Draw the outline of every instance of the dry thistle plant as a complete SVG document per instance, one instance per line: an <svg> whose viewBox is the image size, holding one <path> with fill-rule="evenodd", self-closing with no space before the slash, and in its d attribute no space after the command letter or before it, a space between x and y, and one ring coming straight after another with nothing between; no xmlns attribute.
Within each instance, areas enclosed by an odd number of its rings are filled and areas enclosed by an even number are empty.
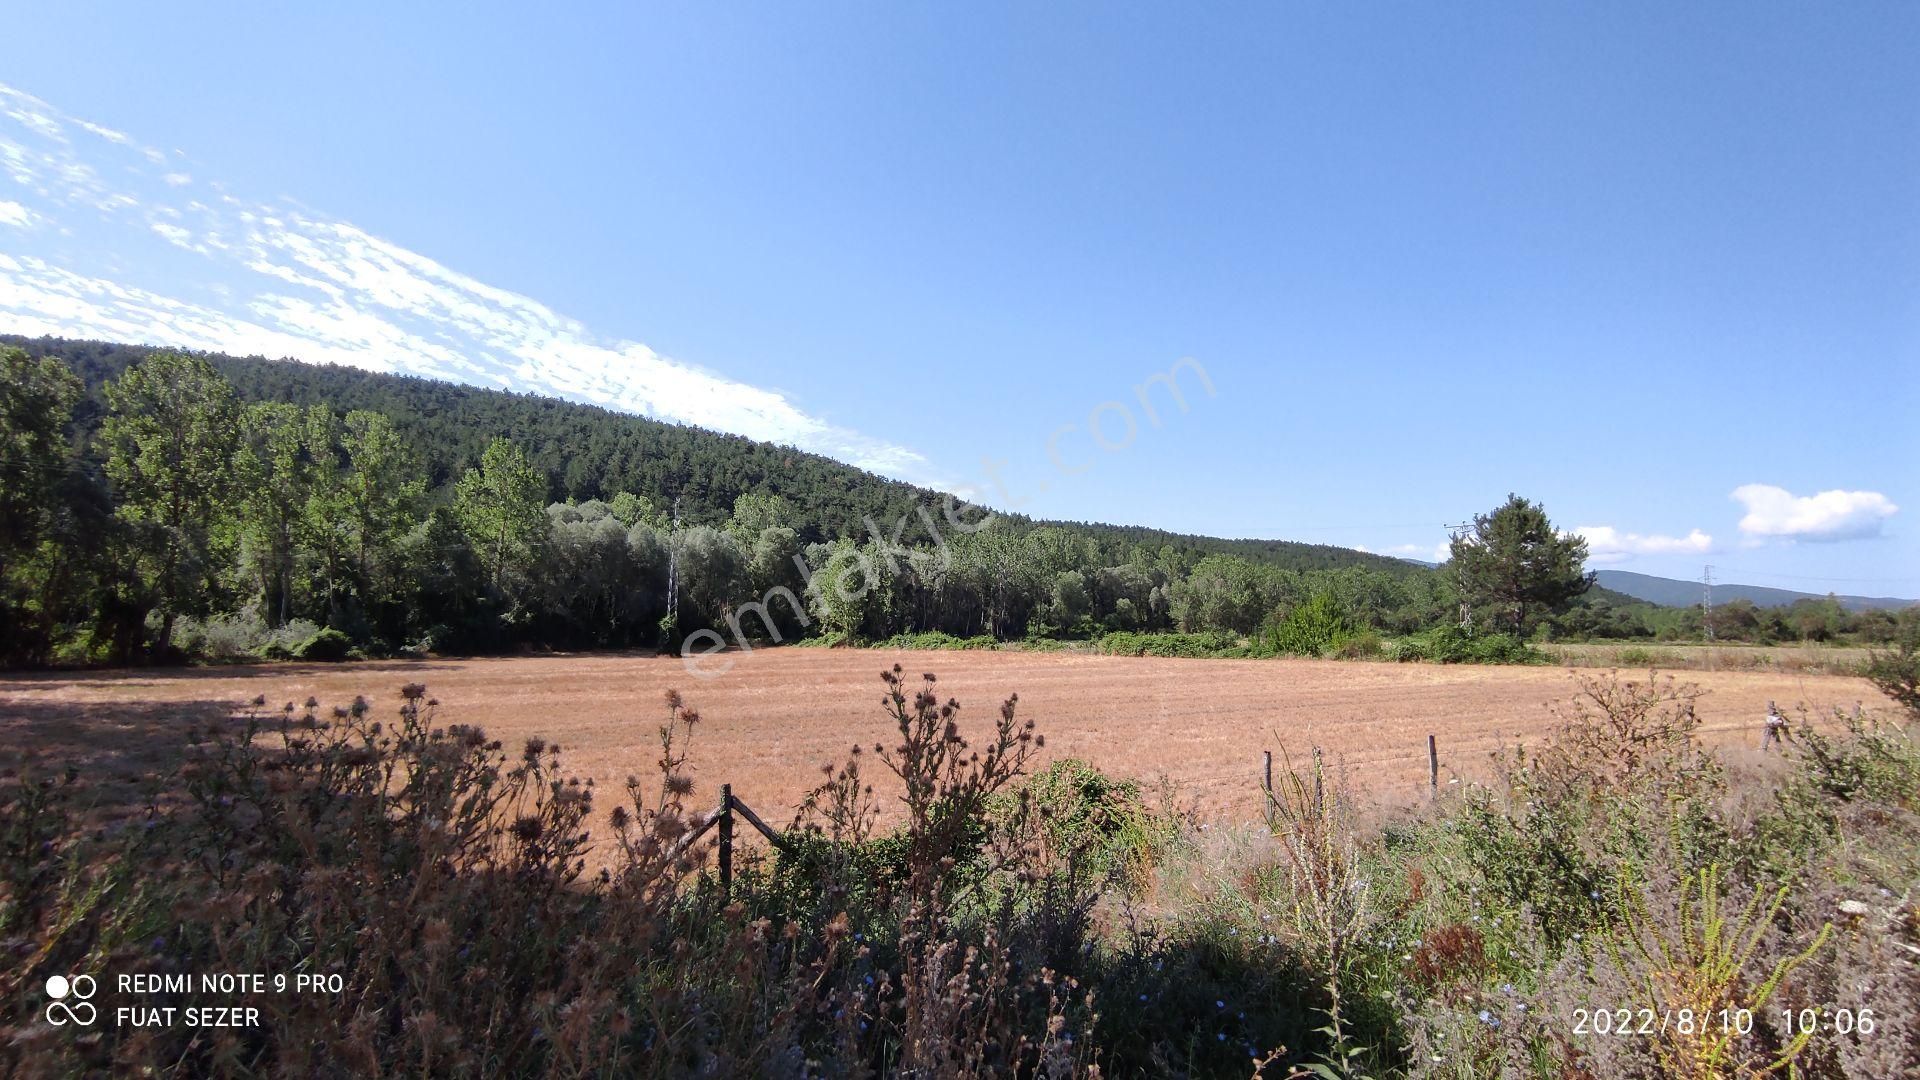
<svg viewBox="0 0 1920 1080"><path fill-rule="evenodd" d="M1318 962L1326 995L1328 1024L1321 1030L1329 1037L1330 1060L1313 1067L1327 1075L1352 1075L1362 1054L1349 1043L1343 1011L1342 985L1354 947L1373 918L1368 883L1361 873L1361 855L1344 798L1337 784L1330 784L1317 754L1309 775L1303 776L1287 763L1281 781L1267 793L1269 827L1285 851L1291 904L1288 913L1296 932Z"/></svg>
<svg viewBox="0 0 1920 1080"><path fill-rule="evenodd" d="M1581 786L1596 790L1619 790L1663 783L1683 773L1698 749L1693 739L1700 724L1694 705L1706 692L1693 683L1684 683L1650 670L1646 680L1622 679L1618 672L1578 676L1579 693L1568 706L1552 706L1561 723L1550 744L1537 758L1540 773L1563 786Z"/></svg>

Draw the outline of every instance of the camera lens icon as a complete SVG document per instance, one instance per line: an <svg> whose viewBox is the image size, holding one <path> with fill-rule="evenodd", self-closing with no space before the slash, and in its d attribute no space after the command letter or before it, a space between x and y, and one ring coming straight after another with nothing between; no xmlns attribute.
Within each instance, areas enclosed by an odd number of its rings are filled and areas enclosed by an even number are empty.
<svg viewBox="0 0 1920 1080"><path fill-rule="evenodd" d="M71 978L55 974L46 980L45 989L50 1001L45 1012L46 1021L53 1027L62 1027L70 1023L79 1026L90 1026L97 1020L97 1011L89 1001L98 988L93 976L82 974Z"/></svg>

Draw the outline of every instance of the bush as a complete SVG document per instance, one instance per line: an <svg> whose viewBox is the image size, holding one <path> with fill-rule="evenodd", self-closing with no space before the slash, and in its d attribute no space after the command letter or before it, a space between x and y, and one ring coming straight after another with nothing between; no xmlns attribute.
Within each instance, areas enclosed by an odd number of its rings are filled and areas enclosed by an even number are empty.
<svg viewBox="0 0 1920 1080"><path fill-rule="evenodd" d="M1352 630L1345 614L1338 602L1331 594L1323 592L1298 605L1283 619L1273 625L1266 635L1268 645L1275 652L1289 655L1319 657L1334 653L1351 636Z"/></svg>
<svg viewBox="0 0 1920 1080"><path fill-rule="evenodd" d="M347 659L354 652L354 643L345 633L332 628L322 628L292 649L292 658L307 661L336 662Z"/></svg>
<svg viewBox="0 0 1920 1080"><path fill-rule="evenodd" d="M1352 634L1341 641L1332 654L1342 659L1372 659L1381 655L1384 648L1380 634L1376 631L1369 629Z"/></svg>
<svg viewBox="0 0 1920 1080"><path fill-rule="evenodd" d="M979 635L963 638L941 631L925 631L912 633L901 633L878 643L877 647L892 649L937 651L944 650L978 650L995 648L999 644L991 635Z"/></svg>
<svg viewBox="0 0 1920 1080"><path fill-rule="evenodd" d="M1920 619L1909 615L1905 620L1900 639L1891 650L1875 650L1870 656L1864 673L1882 692L1916 716L1920 718Z"/></svg>
<svg viewBox="0 0 1920 1080"><path fill-rule="evenodd" d="M1179 818L1169 811L1148 807L1138 781L1114 779L1083 760L1064 757L1026 780L1017 791L998 800L993 808L994 817L1013 825L1030 824L1038 834L1052 863L1130 888L1142 885L1164 851L1179 834Z"/></svg>
<svg viewBox="0 0 1920 1080"><path fill-rule="evenodd" d="M1205 631L1193 633L1146 633L1129 631L1110 633L1100 639L1099 651L1107 655L1128 656L1149 656L1173 658L1242 657L1251 655L1251 650L1238 636L1224 631Z"/></svg>
<svg viewBox="0 0 1920 1080"><path fill-rule="evenodd" d="M214 662L241 662L260 659L291 659L298 649L321 631L318 625L306 620L293 620L277 628L269 628L255 612L247 611L201 620L182 618L176 624L173 644L189 657Z"/></svg>
<svg viewBox="0 0 1920 1080"><path fill-rule="evenodd" d="M1546 656L1513 635L1499 633L1485 634L1466 631L1455 625L1445 625L1402 639L1395 652L1395 658L1402 661L1419 661L1448 664L1457 663L1525 664L1546 662Z"/></svg>

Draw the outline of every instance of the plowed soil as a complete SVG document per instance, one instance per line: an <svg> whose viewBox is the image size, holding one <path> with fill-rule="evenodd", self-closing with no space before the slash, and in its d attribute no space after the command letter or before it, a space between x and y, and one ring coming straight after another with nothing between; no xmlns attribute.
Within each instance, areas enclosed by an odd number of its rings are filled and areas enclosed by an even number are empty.
<svg viewBox="0 0 1920 1080"><path fill-rule="evenodd" d="M194 721L221 717L259 694L273 707L314 696L328 707L364 693L381 710L397 707L402 683L425 682L445 723L477 724L512 747L533 734L561 744L565 768L600 784L605 806L629 774L652 778L665 690L677 687L702 716L690 750L703 803L725 782L773 825L784 824L825 763L841 759L853 744L888 740L879 672L897 662L912 676L934 671L940 695L960 700L963 730L984 733L1005 696L1018 692L1020 716L1036 719L1049 757L1080 756L1115 774L1173 781L1182 797L1208 816L1241 817L1255 814L1263 749L1302 763L1317 746L1352 786L1391 802L1416 800L1427 785L1427 734L1437 734L1443 781L1483 774L1496 747L1540 739L1555 723L1548 706L1574 697L1577 673L1554 667L1492 667L1293 660L1189 660L1014 652L903 652L775 648L741 656L719 677L697 678L677 657L599 655L20 675L0 678L0 743L84 768L94 780L123 784L130 801L162 787ZM1822 712L1864 701L1870 709L1890 706L1868 683L1849 677L1763 672L1685 672L1681 677L1710 691L1697 708L1712 741L1755 748L1768 700Z"/></svg>

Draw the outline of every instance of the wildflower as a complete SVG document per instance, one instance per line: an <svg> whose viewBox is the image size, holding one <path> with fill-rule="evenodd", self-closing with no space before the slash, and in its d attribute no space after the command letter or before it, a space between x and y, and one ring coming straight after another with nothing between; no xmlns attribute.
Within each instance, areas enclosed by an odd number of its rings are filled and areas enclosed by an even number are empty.
<svg viewBox="0 0 1920 1080"><path fill-rule="evenodd" d="M424 684L414 683L408 683L401 687L400 694L404 700L411 702L424 697L426 690Z"/></svg>
<svg viewBox="0 0 1920 1080"><path fill-rule="evenodd" d="M1497 1028L1500 1026L1500 1022L1490 1011L1482 1009L1477 1015L1480 1021L1490 1027Z"/></svg>

